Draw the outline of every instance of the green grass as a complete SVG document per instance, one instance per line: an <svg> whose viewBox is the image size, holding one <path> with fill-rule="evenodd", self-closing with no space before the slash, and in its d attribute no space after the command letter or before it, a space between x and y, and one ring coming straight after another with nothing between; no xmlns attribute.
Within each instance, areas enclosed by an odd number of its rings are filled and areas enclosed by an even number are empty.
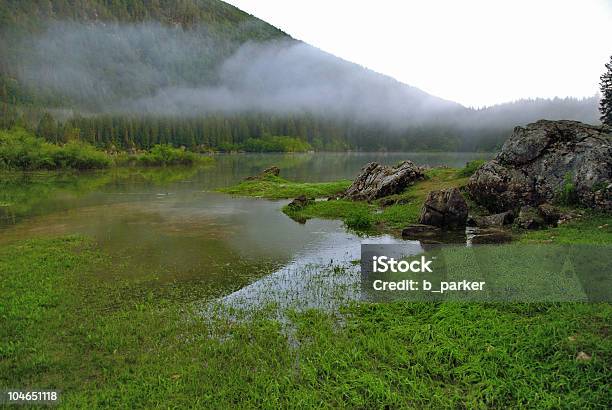
<svg viewBox="0 0 612 410"><path fill-rule="evenodd" d="M476 159L478 160L473 160L468 162L465 167L458 172L458 175L462 177L471 177L483 164L487 162L486 160L482 159Z"/></svg>
<svg viewBox="0 0 612 410"><path fill-rule="evenodd" d="M344 190L349 186L351 182L346 180L332 182L312 183L293 182L277 176L267 175L259 179L244 181L235 186L221 189L218 191L230 194L243 196L260 197L270 199L281 199L294 198L302 195L312 198L319 198L334 195Z"/></svg>
<svg viewBox="0 0 612 410"><path fill-rule="evenodd" d="M74 169L78 170L107 168L112 165L112 160L107 154L86 143L73 141L61 146L49 143L21 128L15 128L11 130L0 130L0 169L17 170L41 170Z"/></svg>
<svg viewBox="0 0 612 410"><path fill-rule="evenodd" d="M459 170L447 168L434 168L426 171L426 179L417 182L398 195L387 196L384 200L394 200L395 204L385 207L378 206L383 200L374 201L371 205L364 201L349 201L345 200L329 201L320 201L296 211L286 207L282 210L291 217L298 220L305 220L313 218L342 219L347 226L354 229L366 231L376 229L381 231L402 229L409 224L418 222L422 206L429 191L463 186L467 182L467 178L459 176Z"/></svg>
<svg viewBox="0 0 612 410"><path fill-rule="evenodd" d="M214 162L213 158L191 152L181 148L176 148L166 144L155 145L147 152L134 155L123 152L116 155L111 155L89 144L79 141L73 141L60 145L50 143L21 128L16 128L9 130L0 130L0 170L17 171L56 170L84 170L108 168L114 166L182 166L205 165Z"/></svg>
<svg viewBox="0 0 612 410"><path fill-rule="evenodd" d="M612 347L608 334L612 313L610 304L508 304L426 303L356 304L344 309L340 322L336 315L312 310L288 315L293 330L290 341L280 324L263 313L246 322L204 320L197 309L174 294L192 286L177 284L170 290L154 290L145 282L132 282L122 277L104 279L121 261L111 260L86 239L72 237L14 243L0 248L0 387L62 389L62 408L131 408L135 407L274 408L342 407L355 408L477 408L492 407L567 408L606 407L612 398L608 385ZM583 363L574 359L581 350L593 358ZM202 289L200 299L213 294Z"/></svg>
<svg viewBox="0 0 612 410"><path fill-rule="evenodd" d="M524 232L521 236L520 241L526 243L546 243L569 244L612 244L612 215L608 214L591 212L587 210L583 210L583 216L579 218L571 220L556 227L543 230L531 231Z"/></svg>

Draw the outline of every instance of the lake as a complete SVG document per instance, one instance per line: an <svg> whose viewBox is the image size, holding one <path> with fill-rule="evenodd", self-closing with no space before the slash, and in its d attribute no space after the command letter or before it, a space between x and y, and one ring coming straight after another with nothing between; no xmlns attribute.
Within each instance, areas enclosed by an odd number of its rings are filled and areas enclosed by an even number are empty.
<svg viewBox="0 0 612 410"><path fill-rule="evenodd" d="M274 201L252 198L240 198L214 192L216 188L229 186L272 165L280 166L283 178L304 181L326 181L354 178L366 163L373 161L391 165L407 158L420 165L460 167L472 159L489 158L492 154L470 153L312 153L308 154L251 154L217 155L215 165L203 168L114 169L101 172L0 174L0 245L20 239L76 234L91 237L105 252L123 258L117 269L120 274L140 278L153 279L160 284L177 282L219 286L231 290L236 290L270 273L281 275L301 271L306 267L332 263L345 263L359 258L359 246L362 242L373 243L402 241L388 236L360 237L346 230L340 221L313 219L304 224L297 223L282 213L281 208L289 201ZM234 296L253 298L247 290L258 286L256 282Z"/></svg>

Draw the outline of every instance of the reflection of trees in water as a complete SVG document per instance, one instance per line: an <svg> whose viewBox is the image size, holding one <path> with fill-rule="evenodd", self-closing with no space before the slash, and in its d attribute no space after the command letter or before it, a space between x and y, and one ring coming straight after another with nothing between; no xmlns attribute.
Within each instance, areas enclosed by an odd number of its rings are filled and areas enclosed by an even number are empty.
<svg viewBox="0 0 612 410"><path fill-rule="evenodd" d="M118 168L104 171L86 172L56 172L34 173L3 173L0 178L0 226L15 224L25 216L34 215L40 215L72 208L76 206L86 206L99 202L99 198L88 202L82 197L98 190L110 190L133 185L140 185L159 186L186 179L192 176L197 172L198 168L158 168L154 169ZM76 202L77 197L82 200Z"/></svg>

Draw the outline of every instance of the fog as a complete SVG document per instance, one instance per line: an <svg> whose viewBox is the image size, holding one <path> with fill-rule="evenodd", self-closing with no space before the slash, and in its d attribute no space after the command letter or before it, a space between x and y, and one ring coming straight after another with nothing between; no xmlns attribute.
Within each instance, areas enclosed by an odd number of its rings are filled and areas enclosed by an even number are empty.
<svg viewBox="0 0 612 410"><path fill-rule="evenodd" d="M388 77L343 60L303 43L289 39L276 40L264 43L240 43L209 32L203 27L186 31L179 27L168 27L153 23L129 25L96 23L84 24L55 22L43 34L26 40L21 49L19 77L26 84L54 95L61 94L65 99L66 106L88 112L149 114L191 116L213 113L232 114L246 112L281 114L311 114L368 123L381 123L397 129L435 122L450 122L462 126L471 126L476 117L479 121L509 123L515 119L534 120L533 105L512 105L506 116L504 108L496 107L488 118L487 110L474 111L433 96ZM597 116L594 104L590 102L575 114L576 119L591 120ZM538 106L537 115L551 118L557 115L545 103Z"/></svg>
<svg viewBox="0 0 612 410"><path fill-rule="evenodd" d="M246 112L305 113L380 122L402 123L426 120L430 116L461 106L442 100L352 63L340 59L306 44L292 40L281 40L264 43L247 43L240 45L210 35L203 29L190 31L153 24L126 25L106 24L87 25L71 23L54 23L44 35L30 40L30 52L20 78L32 86L62 94L84 106L105 112L140 112L177 115L196 115L213 112L232 113Z"/></svg>

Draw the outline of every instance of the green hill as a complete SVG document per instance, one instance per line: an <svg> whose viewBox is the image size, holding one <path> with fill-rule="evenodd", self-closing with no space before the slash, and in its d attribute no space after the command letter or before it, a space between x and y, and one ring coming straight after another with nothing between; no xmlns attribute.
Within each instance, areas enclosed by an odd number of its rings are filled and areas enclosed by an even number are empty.
<svg viewBox="0 0 612 410"><path fill-rule="evenodd" d="M164 72L163 85L169 85L194 82L213 82L217 64L230 55L245 41L264 41L280 38L289 38L282 31L228 4L218 0L0 0L0 97L0 101L14 105L55 106L59 107L76 106L96 109L95 105L118 96L146 95L155 90L145 77L152 72ZM62 95L55 90L26 84L23 80L29 76L54 75L54 58L70 58L90 70L117 71L108 89L99 91L100 98L94 100L77 88L81 85L78 78L67 76L74 84L73 91ZM105 64L99 64L100 43L104 41L109 54ZM186 44L188 56L172 56L175 47ZM144 67L148 70L134 70L126 76L123 67ZM30 73L32 67L41 67L41 72ZM170 68L168 61L171 57L176 59ZM156 58L165 54L169 59Z"/></svg>
<svg viewBox="0 0 612 410"><path fill-rule="evenodd" d="M437 97L293 39L275 27L219 0L0 0L0 129L21 126L52 142L63 143L75 137L100 147L149 148L156 144L182 145L195 150L228 149L245 146L249 140L283 136L298 138L316 150L405 151L409 150L468 151L497 149L515 126L541 119L571 119L597 123L597 98L522 101L476 110Z"/></svg>

